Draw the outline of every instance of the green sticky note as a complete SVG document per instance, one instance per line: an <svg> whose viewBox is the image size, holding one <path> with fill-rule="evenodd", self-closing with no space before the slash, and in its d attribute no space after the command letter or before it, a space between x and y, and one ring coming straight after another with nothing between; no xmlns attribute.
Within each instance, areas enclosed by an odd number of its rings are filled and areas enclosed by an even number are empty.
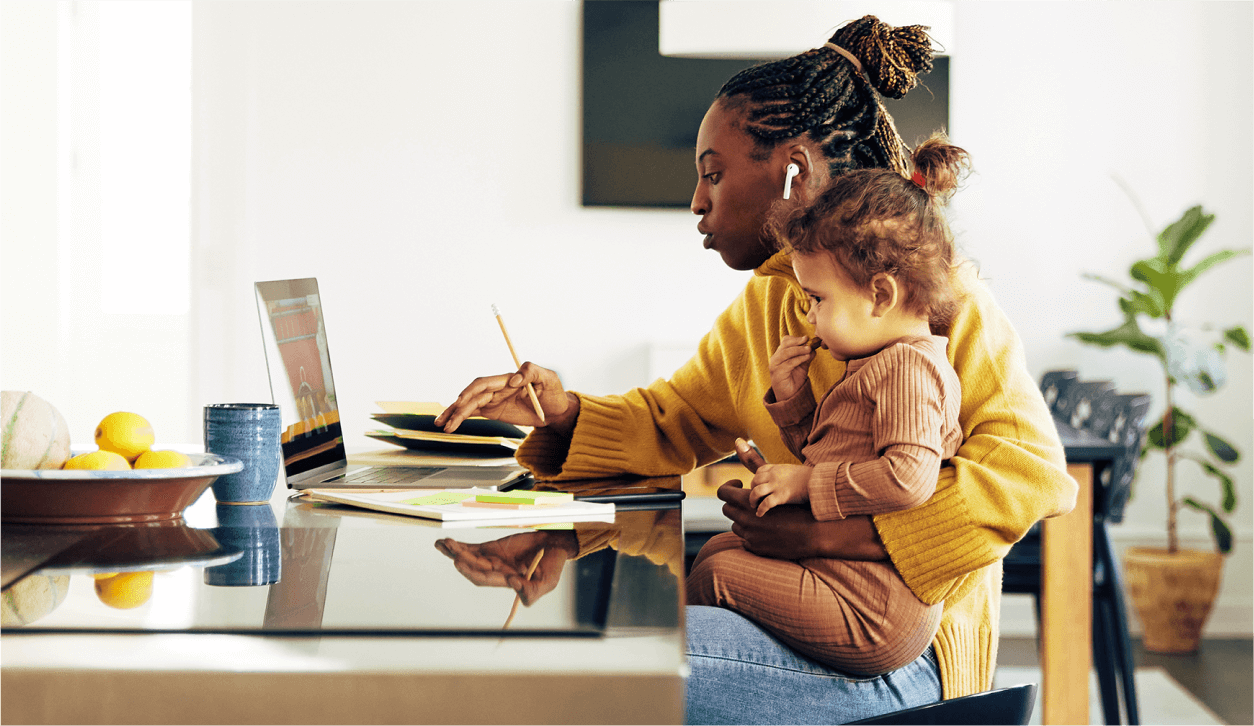
<svg viewBox="0 0 1254 726"><path fill-rule="evenodd" d="M565 492L535 491L509 491L490 494L480 494L476 496L476 501L486 503L513 504L555 504L564 502L573 501L573 495Z"/></svg>
<svg viewBox="0 0 1254 726"><path fill-rule="evenodd" d="M401 503L420 506L431 505L442 505L455 504L471 497L471 493L459 492L439 492L419 497L401 501Z"/></svg>

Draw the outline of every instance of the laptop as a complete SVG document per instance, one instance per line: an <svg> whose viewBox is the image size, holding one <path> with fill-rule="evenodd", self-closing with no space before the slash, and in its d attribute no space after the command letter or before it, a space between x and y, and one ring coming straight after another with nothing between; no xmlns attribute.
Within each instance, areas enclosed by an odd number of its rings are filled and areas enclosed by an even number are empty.
<svg viewBox="0 0 1254 726"><path fill-rule="evenodd" d="M280 408L283 426L282 447L287 488L294 490L320 488L369 489L435 489L471 487L507 489L529 480L526 470L516 465L390 466L349 465L339 417L337 394L333 378L321 299L316 278L255 282L255 290L272 399Z"/></svg>

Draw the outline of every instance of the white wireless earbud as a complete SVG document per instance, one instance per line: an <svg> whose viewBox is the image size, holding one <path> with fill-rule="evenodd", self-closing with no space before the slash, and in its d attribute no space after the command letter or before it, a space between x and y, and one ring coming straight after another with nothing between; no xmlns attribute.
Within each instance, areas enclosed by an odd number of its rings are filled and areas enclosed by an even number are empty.
<svg viewBox="0 0 1254 726"><path fill-rule="evenodd" d="M786 176L784 184L783 199L789 199L791 194L792 179L800 173L798 165L794 163L789 163L786 168Z"/></svg>

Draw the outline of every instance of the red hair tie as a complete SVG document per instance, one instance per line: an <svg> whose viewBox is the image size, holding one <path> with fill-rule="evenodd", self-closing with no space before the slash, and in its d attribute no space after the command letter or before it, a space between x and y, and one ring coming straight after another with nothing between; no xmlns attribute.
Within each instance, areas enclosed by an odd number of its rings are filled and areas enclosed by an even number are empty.
<svg viewBox="0 0 1254 726"><path fill-rule="evenodd" d="M911 177L911 181L915 184L920 188L926 190L926 180L924 176L916 169Z"/></svg>

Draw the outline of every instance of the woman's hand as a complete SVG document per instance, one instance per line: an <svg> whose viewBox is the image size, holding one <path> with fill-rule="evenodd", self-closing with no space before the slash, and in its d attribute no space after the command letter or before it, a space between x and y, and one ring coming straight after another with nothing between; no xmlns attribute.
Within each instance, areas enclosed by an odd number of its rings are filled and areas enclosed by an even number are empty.
<svg viewBox="0 0 1254 726"><path fill-rule="evenodd" d="M735 439L735 448L737 456L742 465L746 467L751 473L756 473L760 467L766 463L763 457L755 448L751 446L742 438Z"/></svg>
<svg viewBox="0 0 1254 726"><path fill-rule="evenodd" d="M527 532L480 544L459 542L449 538L438 539L434 545L442 553L454 560L454 567L476 586L509 587L518 594L524 605L528 606L556 587L566 561L578 554L578 547L573 532ZM543 549L544 554L529 580L526 574L536 554Z"/></svg>
<svg viewBox="0 0 1254 726"><path fill-rule="evenodd" d="M813 353L808 344L809 338L802 336L783 336L778 348L769 360L772 388L776 401L783 401L789 399L806 384L810 362L813 358Z"/></svg>
<svg viewBox="0 0 1254 726"><path fill-rule="evenodd" d="M808 507L792 505L778 506L760 518L749 501L750 491L741 487L739 481L726 482L717 491L717 496L725 502L722 511L733 522L732 531L743 539L750 551L765 557L794 560L810 557L822 557L853 560L887 560L888 556L869 516L852 516L842 520L816 521Z"/></svg>
<svg viewBox="0 0 1254 726"><path fill-rule="evenodd" d="M749 494L749 505L756 508L756 516L761 517L776 506L787 504L804 504L808 502L808 485L813 470L810 466L791 464L765 464L756 469Z"/></svg>
<svg viewBox="0 0 1254 726"><path fill-rule="evenodd" d="M455 431L462 422L473 415L515 424L536 427L547 426L567 435L573 430L579 409L578 398L564 390L557 373L526 361L518 372L477 378L461 392L456 400L435 418L435 424L448 433ZM546 419L541 422L525 386L532 383Z"/></svg>

